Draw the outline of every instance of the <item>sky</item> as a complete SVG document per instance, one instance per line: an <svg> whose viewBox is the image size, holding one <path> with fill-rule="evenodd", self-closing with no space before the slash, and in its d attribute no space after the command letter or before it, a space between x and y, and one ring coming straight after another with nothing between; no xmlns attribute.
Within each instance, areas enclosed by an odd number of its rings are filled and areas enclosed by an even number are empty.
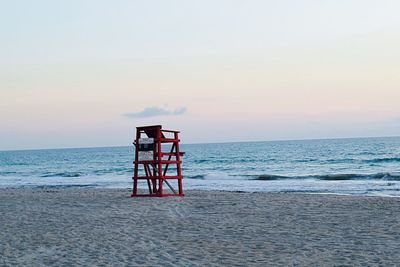
<svg viewBox="0 0 400 267"><path fill-rule="evenodd" d="M0 150L131 145L136 126L161 124L167 129L182 130L182 143L222 142L378 136L400 136L400 1L344 0L331 1L323 0L238 1L232 0L156 0L136 1L132 0L4 1L0 1Z"/></svg>

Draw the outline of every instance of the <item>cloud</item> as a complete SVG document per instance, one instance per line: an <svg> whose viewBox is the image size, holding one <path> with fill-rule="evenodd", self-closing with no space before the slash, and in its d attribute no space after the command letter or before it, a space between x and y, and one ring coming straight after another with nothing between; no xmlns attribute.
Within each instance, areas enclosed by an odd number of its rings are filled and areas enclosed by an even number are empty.
<svg viewBox="0 0 400 267"><path fill-rule="evenodd" d="M131 118L144 118L160 116L167 116L182 115L187 112L187 108L185 107L178 108L174 110L168 110L164 108L154 107L147 107L142 111L133 113L129 113L123 114L125 116Z"/></svg>

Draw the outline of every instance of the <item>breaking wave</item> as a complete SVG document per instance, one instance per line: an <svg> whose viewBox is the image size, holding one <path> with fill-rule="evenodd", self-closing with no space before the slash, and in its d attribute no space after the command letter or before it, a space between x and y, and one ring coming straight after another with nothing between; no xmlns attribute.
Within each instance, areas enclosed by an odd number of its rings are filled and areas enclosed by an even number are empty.
<svg viewBox="0 0 400 267"><path fill-rule="evenodd" d="M253 178L251 180L269 181L271 180L294 179L312 179L330 181L358 180L383 180L400 181L400 173L379 173L375 174L339 174L321 175L299 176L289 176L267 175L252 175Z"/></svg>
<svg viewBox="0 0 400 267"><path fill-rule="evenodd" d="M77 188L89 188L98 187L99 185L95 183L93 184L73 184L55 185L44 185L30 186L26 188L46 189L60 189Z"/></svg>

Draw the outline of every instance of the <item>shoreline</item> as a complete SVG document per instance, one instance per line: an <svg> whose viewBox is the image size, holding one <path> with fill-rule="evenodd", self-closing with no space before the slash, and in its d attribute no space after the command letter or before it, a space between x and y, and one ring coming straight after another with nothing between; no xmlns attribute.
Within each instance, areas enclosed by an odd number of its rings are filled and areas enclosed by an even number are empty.
<svg viewBox="0 0 400 267"><path fill-rule="evenodd" d="M379 191L375 191L367 193L353 193L331 192L323 192L295 190L271 191L260 191L242 190L234 189L230 190L218 189L198 188L194 189L190 188L183 191L185 192L211 192L218 193L216 192L227 193L246 193L251 194L255 193L268 194L284 194L319 195L346 196L357 197L369 197L396 198L400 198L400 194L395 195L385 194ZM132 191L132 187L106 187L87 185L60 185L43 185L38 186L32 186L0 187L0 191L15 190L28 190L37 191L44 190L42 191L51 190L60 191L67 190L65 191L72 190L70 191L79 190L125 190ZM143 188L139 188L139 190L147 190Z"/></svg>
<svg viewBox="0 0 400 267"><path fill-rule="evenodd" d="M130 198L130 189L112 189L80 188L59 189L50 188L46 189L0 189L0 226L0 265L11 266L36 265L101 265L196 266L205 265L290 266L379 265L392 266L400 262L400 256L397 252L400 248L400 199L375 196L350 196L323 194L208 191L204 190L185 190L186 197L150 198Z"/></svg>

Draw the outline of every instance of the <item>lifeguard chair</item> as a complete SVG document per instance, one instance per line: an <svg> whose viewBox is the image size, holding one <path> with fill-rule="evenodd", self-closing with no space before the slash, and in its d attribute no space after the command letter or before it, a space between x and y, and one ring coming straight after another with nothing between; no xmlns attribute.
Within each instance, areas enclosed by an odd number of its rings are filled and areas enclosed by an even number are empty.
<svg viewBox="0 0 400 267"><path fill-rule="evenodd" d="M179 131L164 130L161 125L156 125L152 126L136 127L136 138L134 142L135 148L134 172L133 181L133 188L132 197L140 197L138 196L149 197L178 196L184 196L182 185L181 161L180 157L185 153L179 151ZM147 180L148 193L138 194L138 180ZM175 179L178 189L177 191L171 184ZM168 170L175 171L174 175L167 175ZM170 146L170 149L165 152L163 150ZM165 189L164 184L168 186L168 189ZM168 168L172 165L174 167Z"/></svg>

